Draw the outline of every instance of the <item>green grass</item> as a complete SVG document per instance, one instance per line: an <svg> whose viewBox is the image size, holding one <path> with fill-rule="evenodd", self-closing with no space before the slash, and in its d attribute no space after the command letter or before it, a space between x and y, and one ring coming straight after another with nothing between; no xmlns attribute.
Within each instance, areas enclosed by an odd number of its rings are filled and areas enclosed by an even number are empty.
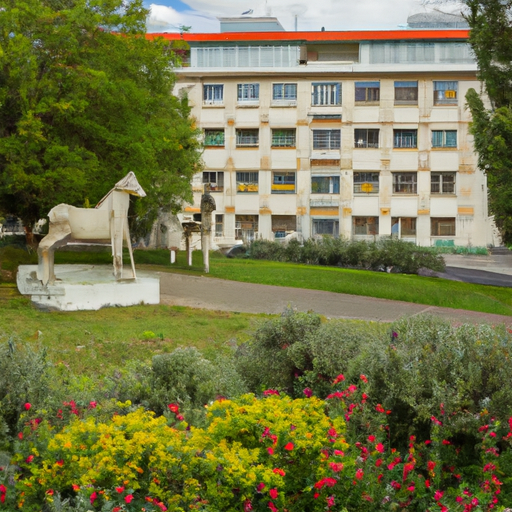
<svg viewBox="0 0 512 512"><path fill-rule="evenodd" d="M228 346L246 340L257 325L267 315L258 315L198 310L176 306L136 306L125 308L106 308L98 311L44 312L36 310L25 297L18 297L0 302L3 311L0 317L0 343L9 339L41 345L46 348L51 361L64 364L77 374L96 376L104 375L115 368L121 368L127 361L135 359L149 361L153 355L170 352L179 346L195 346L208 357L214 352L228 350ZM3 285L0 290L10 290Z"/></svg>

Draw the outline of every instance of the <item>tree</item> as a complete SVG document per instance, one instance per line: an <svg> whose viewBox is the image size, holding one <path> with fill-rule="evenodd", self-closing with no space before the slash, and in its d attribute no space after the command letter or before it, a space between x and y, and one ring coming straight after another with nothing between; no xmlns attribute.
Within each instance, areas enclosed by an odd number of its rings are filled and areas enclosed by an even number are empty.
<svg viewBox="0 0 512 512"><path fill-rule="evenodd" d="M491 102L492 109L486 109L480 96L473 88L468 91L466 99L473 118L470 131L474 137L475 147L478 153L479 167L487 174L489 195L489 207L505 244L512 244L512 0L466 0L467 10L466 17L471 28L470 43L476 57L479 69L478 76L485 86L485 90Z"/></svg>
<svg viewBox="0 0 512 512"><path fill-rule="evenodd" d="M81 206L97 202L129 171L134 171L149 197L135 203L135 216L151 223L160 208L178 210L184 200L191 200L190 178L200 167L200 145L186 98L177 98L172 93L175 80L173 66L179 63L179 52L184 49L161 39L148 40L145 36L146 11L141 0L4 0L0 13L0 213L19 216L29 230L38 219L44 218L52 207L61 202Z"/></svg>

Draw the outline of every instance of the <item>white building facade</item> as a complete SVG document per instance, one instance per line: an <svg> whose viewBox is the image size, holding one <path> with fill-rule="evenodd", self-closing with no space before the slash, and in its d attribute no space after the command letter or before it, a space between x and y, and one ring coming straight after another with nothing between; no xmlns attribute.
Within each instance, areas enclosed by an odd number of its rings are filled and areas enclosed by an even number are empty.
<svg viewBox="0 0 512 512"><path fill-rule="evenodd" d="M212 243L222 247L259 238L280 240L290 235L303 239L320 235L372 240L393 235L423 245L485 246L494 244L492 219L488 217L486 178L478 168L469 129L470 115L464 104L468 88L481 89L476 76L477 67L467 43L468 30L424 30L355 32L222 32L218 34L183 34L191 48L189 66L178 69L177 94L187 93L196 120L204 135L204 171L193 178L194 204L187 206L182 216L198 220L201 193L207 183L218 207L213 216Z"/></svg>

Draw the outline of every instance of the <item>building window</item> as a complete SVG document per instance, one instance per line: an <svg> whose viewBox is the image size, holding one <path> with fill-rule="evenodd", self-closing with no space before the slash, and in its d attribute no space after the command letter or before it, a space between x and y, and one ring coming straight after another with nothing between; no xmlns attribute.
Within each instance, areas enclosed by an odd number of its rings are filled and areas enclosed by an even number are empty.
<svg viewBox="0 0 512 512"><path fill-rule="evenodd" d="M272 175L272 181L271 194L294 194L296 190L296 173L294 172L275 171Z"/></svg>
<svg viewBox="0 0 512 512"><path fill-rule="evenodd" d="M358 236L375 236L379 234L379 217L353 217L353 235Z"/></svg>
<svg viewBox="0 0 512 512"><path fill-rule="evenodd" d="M340 180L340 176L312 176L312 182L311 193L316 194L339 194Z"/></svg>
<svg viewBox="0 0 512 512"><path fill-rule="evenodd" d="M392 226L391 231L392 237L401 238L412 237L416 237L416 218L404 218L392 217Z"/></svg>
<svg viewBox="0 0 512 512"><path fill-rule="evenodd" d="M458 102L458 81L433 81L434 97L434 105L456 105Z"/></svg>
<svg viewBox="0 0 512 512"><path fill-rule="evenodd" d="M341 83L312 83L312 106L329 106L341 105Z"/></svg>
<svg viewBox="0 0 512 512"><path fill-rule="evenodd" d="M432 130L432 148L457 148L457 130Z"/></svg>
<svg viewBox="0 0 512 512"><path fill-rule="evenodd" d="M223 237L224 233L224 215L222 214L216 214L215 217L215 237Z"/></svg>
<svg viewBox="0 0 512 512"><path fill-rule="evenodd" d="M222 192L224 189L224 171L216 172L205 171L203 174L203 184L209 184L211 192Z"/></svg>
<svg viewBox="0 0 512 512"><path fill-rule="evenodd" d="M354 129L354 140L355 148L379 148L379 129Z"/></svg>
<svg viewBox="0 0 512 512"><path fill-rule="evenodd" d="M455 188L456 172L431 172L431 194L455 194Z"/></svg>
<svg viewBox="0 0 512 512"><path fill-rule="evenodd" d="M455 218L431 218L431 236L455 236Z"/></svg>
<svg viewBox="0 0 512 512"><path fill-rule="evenodd" d="M249 243L253 241L256 237L258 232L258 215L235 215L235 240L241 240L245 243Z"/></svg>
<svg viewBox="0 0 512 512"><path fill-rule="evenodd" d="M259 143L259 129L236 129L236 147L257 147Z"/></svg>
<svg viewBox="0 0 512 512"><path fill-rule="evenodd" d="M380 84L379 80L374 82L355 82L355 100L356 104L375 104L379 103L380 97Z"/></svg>
<svg viewBox="0 0 512 512"><path fill-rule="evenodd" d="M395 81L394 85L395 87L395 105L416 105L418 102L418 81Z"/></svg>
<svg viewBox="0 0 512 512"><path fill-rule="evenodd" d="M224 147L225 143L225 134L224 129L206 129L204 133L204 146L211 146Z"/></svg>
<svg viewBox="0 0 512 512"><path fill-rule="evenodd" d="M297 100L297 83L273 83L272 99L274 104L278 104L295 105Z"/></svg>
<svg viewBox="0 0 512 512"><path fill-rule="evenodd" d="M341 135L341 130L313 130L313 149L318 150L326 149L329 150L333 150L340 149Z"/></svg>
<svg viewBox="0 0 512 512"><path fill-rule="evenodd" d="M274 234L274 239L283 239L288 235L296 231L296 216L292 215L272 215L272 230Z"/></svg>
<svg viewBox="0 0 512 512"><path fill-rule="evenodd" d="M238 193L258 193L258 182L259 174L256 170L256 172L236 172L236 184Z"/></svg>
<svg viewBox="0 0 512 512"><path fill-rule="evenodd" d="M354 193L367 193L367 194L379 192L379 172L353 172L354 186Z"/></svg>
<svg viewBox="0 0 512 512"><path fill-rule="evenodd" d="M203 84L203 105L219 105L223 104L223 84Z"/></svg>
<svg viewBox="0 0 512 512"><path fill-rule="evenodd" d="M271 144L273 148L285 147L288 148L296 146L296 129L272 129L272 140Z"/></svg>
<svg viewBox="0 0 512 512"><path fill-rule="evenodd" d="M393 173L393 193L398 194L417 194L417 172L400 172L398 173Z"/></svg>
<svg viewBox="0 0 512 512"><path fill-rule="evenodd" d="M393 140L394 148L417 148L417 129L395 129L393 132Z"/></svg>
<svg viewBox="0 0 512 512"><path fill-rule="evenodd" d="M312 235L324 235L336 237L339 235L339 221L330 219L313 219L312 224Z"/></svg>
<svg viewBox="0 0 512 512"><path fill-rule="evenodd" d="M248 103L257 104L259 101L259 84L238 84L237 89L238 92L237 97L237 101L240 103Z"/></svg>

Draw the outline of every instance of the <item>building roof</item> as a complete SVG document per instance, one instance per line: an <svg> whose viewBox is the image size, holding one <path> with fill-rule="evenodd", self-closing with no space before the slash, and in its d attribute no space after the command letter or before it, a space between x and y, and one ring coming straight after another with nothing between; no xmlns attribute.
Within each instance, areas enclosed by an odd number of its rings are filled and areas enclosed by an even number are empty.
<svg viewBox="0 0 512 512"><path fill-rule="evenodd" d="M426 41L443 40L464 41L469 38L469 29L430 29L416 30L351 31L313 31L267 32L235 32L213 33L155 33L147 34L146 37L150 39L162 37L168 40L183 40L191 44L207 43L242 42L292 42L302 44L312 42L350 42L373 41L396 41L417 40Z"/></svg>

